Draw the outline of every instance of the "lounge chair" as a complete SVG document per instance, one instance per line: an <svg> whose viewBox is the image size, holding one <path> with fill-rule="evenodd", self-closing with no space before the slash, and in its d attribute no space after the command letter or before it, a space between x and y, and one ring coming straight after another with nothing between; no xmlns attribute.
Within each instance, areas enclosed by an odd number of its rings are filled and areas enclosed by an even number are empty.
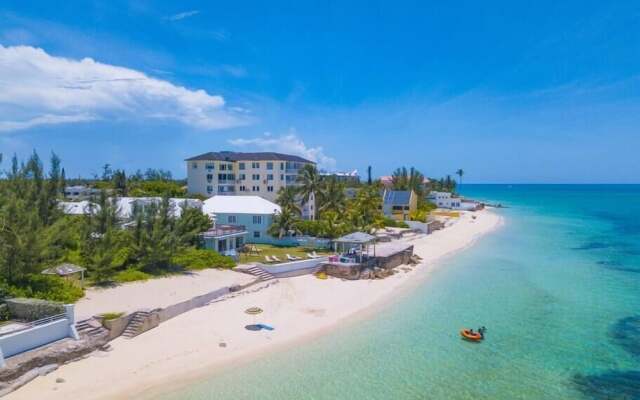
<svg viewBox="0 0 640 400"><path fill-rule="evenodd" d="M294 256L289 255L291 254L286 254L287 259L290 261L296 261L300 259L301 258Z"/></svg>
<svg viewBox="0 0 640 400"><path fill-rule="evenodd" d="M281 261L278 257L274 255L275 256L271 256L271 257L274 263L275 262L281 262Z"/></svg>
<svg viewBox="0 0 640 400"><path fill-rule="evenodd" d="M322 257L318 255L315 250L312 252L312 254L313 258L317 258Z"/></svg>
<svg viewBox="0 0 640 400"><path fill-rule="evenodd" d="M313 256L314 255L310 253L306 253L307 257L311 259L313 259L317 257Z"/></svg>
<svg viewBox="0 0 640 400"><path fill-rule="evenodd" d="M265 258L266 262L269 263L273 263L274 261L270 256L266 255Z"/></svg>

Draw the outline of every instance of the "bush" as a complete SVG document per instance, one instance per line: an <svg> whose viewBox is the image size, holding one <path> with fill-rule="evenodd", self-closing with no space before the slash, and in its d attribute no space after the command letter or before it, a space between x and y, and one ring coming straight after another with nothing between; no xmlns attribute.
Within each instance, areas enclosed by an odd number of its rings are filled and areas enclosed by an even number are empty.
<svg viewBox="0 0 640 400"><path fill-rule="evenodd" d="M410 228L409 227L404 221L398 221L394 219L385 217L383 221L383 225L386 227L406 228Z"/></svg>
<svg viewBox="0 0 640 400"><path fill-rule="evenodd" d="M127 269L117 273L114 277L114 280L119 283L122 283L138 281L144 281L152 278L152 275L135 269Z"/></svg>
<svg viewBox="0 0 640 400"><path fill-rule="evenodd" d="M56 276L38 275L28 275L15 285L5 285L2 290L6 291L11 297L15 297L34 298L65 303L73 303L84 296L84 290L76 284Z"/></svg>
<svg viewBox="0 0 640 400"><path fill-rule="evenodd" d="M113 320L121 317L121 316L125 314L122 312L109 312L101 314L101 316L103 319L104 320Z"/></svg>
<svg viewBox="0 0 640 400"><path fill-rule="evenodd" d="M209 268L220 268L229 269L235 267L235 262L231 257L223 256L213 250L189 248L181 251L170 259L173 264L191 270L197 270Z"/></svg>
<svg viewBox="0 0 640 400"><path fill-rule="evenodd" d="M15 298L6 300L9 313L12 317L22 320L31 321L37 320L55 315L61 314L65 312L63 305L61 303L38 299L28 298Z"/></svg>

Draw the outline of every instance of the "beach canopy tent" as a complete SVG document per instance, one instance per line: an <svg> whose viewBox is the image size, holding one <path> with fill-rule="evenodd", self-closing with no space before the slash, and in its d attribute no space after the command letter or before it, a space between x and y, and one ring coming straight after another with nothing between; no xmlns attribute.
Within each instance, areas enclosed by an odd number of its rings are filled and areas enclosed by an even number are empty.
<svg viewBox="0 0 640 400"><path fill-rule="evenodd" d="M80 274L80 279L82 284L84 278L84 273L86 270L85 268L69 263L64 263L57 266L46 269L42 271L42 274L49 275L55 275L66 278L73 276L75 274Z"/></svg>
<svg viewBox="0 0 640 400"><path fill-rule="evenodd" d="M348 250L356 247L360 249L359 254L360 262L362 262L362 255L365 253L369 253L369 246L373 243L373 253L375 257L375 245L376 237L367 233L363 232L353 232L353 233L343 236L334 240L335 251L339 253L344 253L346 248ZM342 251L337 250L340 248Z"/></svg>

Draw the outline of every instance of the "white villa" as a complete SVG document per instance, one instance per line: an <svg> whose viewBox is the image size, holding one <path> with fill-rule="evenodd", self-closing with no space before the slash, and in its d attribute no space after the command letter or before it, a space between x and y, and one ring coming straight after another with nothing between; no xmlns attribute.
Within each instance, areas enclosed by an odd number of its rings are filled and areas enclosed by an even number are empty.
<svg viewBox="0 0 640 400"><path fill-rule="evenodd" d="M228 195L237 196L250 195L259 196L270 201L274 201L280 188L288 186L296 185L299 170L306 164L316 164L311 161L298 156L271 152L257 152L251 153L222 151L206 153L186 159L188 193L203 195L209 197L217 195Z"/></svg>
<svg viewBox="0 0 640 400"><path fill-rule="evenodd" d="M242 242L251 243L275 243L279 240L268 234L268 228L272 224L274 215L281 211L280 206L272 202L257 196L213 196L205 201L203 207L203 212L211 217L215 222L216 226L227 225L240 227L246 232L246 237ZM231 243L224 244L216 246L205 243L208 248L230 248Z"/></svg>
<svg viewBox="0 0 640 400"><path fill-rule="evenodd" d="M449 192L445 192L431 191L428 196L428 200L435 204L437 207L442 208L456 210L462 210L466 211L475 210L480 206L477 202L465 200L462 197L456 196Z"/></svg>

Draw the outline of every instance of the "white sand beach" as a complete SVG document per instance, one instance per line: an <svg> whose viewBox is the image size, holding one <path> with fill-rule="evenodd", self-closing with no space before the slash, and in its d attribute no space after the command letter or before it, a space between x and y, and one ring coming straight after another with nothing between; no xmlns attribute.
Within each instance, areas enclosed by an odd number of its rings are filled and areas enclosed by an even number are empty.
<svg viewBox="0 0 640 400"><path fill-rule="evenodd" d="M334 278L320 280L310 275L279 280L277 284L190 311L132 339L119 338L111 342L112 350L108 352L97 352L82 360L65 365L48 375L37 379L5 398L12 400L43 398L50 400L63 399L126 399L144 397L183 385L211 374L218 367L247 360L315 337L342 322L355 320L372 314L372 310L394 298L398 291L413 287L428 275L437 261L466 247L501 224L502 218L490 210L464 214L452 225L441 231L410 241L415 245L414 252L423 258L423 263L406 272L400 268L397 274L382 280L347 281ZM229 284L246 282L247 277L231 271L206 271L195 276L170 278L103 291L88 291L89 298L78 305L79 314L100 311L127 311L141 307L159 307L184 298L211 289ZM267 323L275 327L274 331L248 331L244 326L257 322ZM253 306L261 307L264 311L260 316L247 315L243 310ZM55 383L61 377L65 382Z"/></svg>

